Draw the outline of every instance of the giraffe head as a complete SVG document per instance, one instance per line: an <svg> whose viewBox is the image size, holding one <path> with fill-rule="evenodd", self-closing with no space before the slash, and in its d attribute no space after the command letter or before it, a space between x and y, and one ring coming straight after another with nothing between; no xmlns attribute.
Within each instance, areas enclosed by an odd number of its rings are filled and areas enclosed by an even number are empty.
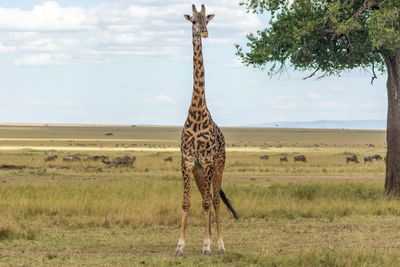
<svg viewBox="0 0 400 267"><path fill-rule="evenodd" d="M194 35L196 36L200 36L204 38L208 38L208 33L206 25L213 19L215 15L213 14L206 15L205 9L205 5L201 5L201 10L199 13L196 9L195 5L193 4L192 6L193 16L188 15L184 15L185 18L192 23L192 30Z"/></svg>

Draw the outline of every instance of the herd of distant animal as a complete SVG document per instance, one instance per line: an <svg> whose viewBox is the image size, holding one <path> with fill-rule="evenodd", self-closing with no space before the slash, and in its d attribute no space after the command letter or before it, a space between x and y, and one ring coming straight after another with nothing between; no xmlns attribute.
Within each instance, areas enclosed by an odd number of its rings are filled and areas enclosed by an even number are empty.
<svg viewBox="0 0 400 267"><path fill-rule="evenodd" d="M374 161L372 160L376 160L378 161L383 159L382 156L378 154L374 154L376 155L368 156L364 157L364 163L370 162L371 163ZM352 162L355 163L359 163L357 155L353 155L351 156L347 156L346 159L346 163ZM305 155L297 155L293 157L294 162L298 162L296 161L303 162L307 162ZM287 162L289 161L287 156L282 156L284 157L280 157L280 162ZM262 155L264 156L260 156L260 159L264 159L268 160L269 159L269 155ZM384 158L385 162L386 160L386 158Z"/></svg>
<svg viewBox="0 0 400 267"><path fill-rule="evenodd" d="M307 162L307 160L305 156L303 155L297 155L293 157L294 162L299 161L303 162ZM284 157L280 157L280 162L288 162L288 157L286 156L282 156ZM269 155L264 155L259 158L261 159L267 159L267 160L269 159Z"/></svg>
<svg viewBox="0 0 400 267"><path fill-rule="evenodd" d="M87 161L96 161L100 160L101 162L105 164L106 167L118 167L123 166L128 167L132 166L136 159L136 157L134 156L129 156L117 157L110 161L108 156L101 155L99 156L98 155L94 156L88 157L82 160ZM75 155L71 155L73 156L67 156L63 157L63 161L66 162L79 162L83 159ZM54 161L58 158L57 154L54 154L49 156L44 159L45 162Z"/></svg>
<svg viewBox="0 0 400 267"><path fill-rule="evenodd" d="M132 166L135 161L136 161L136 157L134 156L129 156L117 157L110 161L108 156L100 155L96 155L94 156L90 156L86 158L84 158L83 161L100 161L106 165L106 167L118 167L123 166L128 167ZM71 156L66 156L62 158L64 162L78 162L82 161L82 159L79 157L75 155L69 155ZM53 153L53 154L49 156L44 159L45 162L56 161L54 160L58 159L58 155ZM164 158L165 163L166 162L172 162L173 158L170 156L166 158Z"/></svg>
<svg viewBox="0 0 400 267"><path fill-rule="evenodd" d="M135 156L129 157L130 156L118 157L112 160L113 161L108 160L108 156L99 155L101 156L95 155L97 156L88 157L83 160L85 161L91 160L96 161L100 160L105 164L109 166L132 166L133 162L137 159ZM379 161L384 159L386 162L386 158L382 158L382 156L378 154L373 155L364 157L364 163L370 162L371 164L374 160ZM82 160L79 156L71 155L73 156L67 156L63 157L63 162L77 162ZM297 155L293 157L293 162L307 162L307 159L305 155ZM355 163L360 163L358 159L357 155L346 156L346 163L352 162ZM55 154L49 156L44 159L45 162L52 161L56 160L59 157ZM280 162L290 162L287 156L280 157ZM260 159L268 160L270 155L261 155ZM164 159L165 162L172 162L173 158L170 156Z"/></svg>
<svg viewBox="0 0 400 267"><path fill-rule="evenodd" d="M364 157L364 164L368 162L373 162L373 160L377 160L378 161L383 159L381 155L375 154L376 155L368 156ZM346 163L352 162L355 163L359 163L358 158L356 155L351 155L353 156L347 156L346 159ZM386 156L384 159L385 163L386 161Z"/></svg>

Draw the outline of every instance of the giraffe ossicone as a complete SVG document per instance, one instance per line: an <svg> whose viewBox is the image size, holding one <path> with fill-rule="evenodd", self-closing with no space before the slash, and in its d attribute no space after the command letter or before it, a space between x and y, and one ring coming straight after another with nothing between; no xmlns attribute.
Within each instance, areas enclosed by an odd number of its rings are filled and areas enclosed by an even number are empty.
<svg viewBox="0 0 400 267"><path fill-rule="evenodd" d="M174 256L182 256L185 243L186 228L188 213L191 205L190 198L190 188L191 176L193 176L201 194L202 198L202 204L205 216L205 238L203 244L202 255L211 255L211 203L214 207L217 227L218 243L218 249L221 254L225 252L224 243L221 236L220 213L219 214L220 200L221 198L236 218L238 218L236 212L225 195L221 188L222 175L224 170L226 154L225 151L225 141L221 129L215 124L207 107L205 95L205 77L202 50L202 43L201 38L208 38L207 24L214 18L214 14L206 15L205 6L201 5L201 10L198 12L194 4L192 7L193 15L184 15L185 18L192 23L193 53L193 92L187 118L182 131L181 140L182 171L184 188L183 193L181 229L181 233Z"/></svg>

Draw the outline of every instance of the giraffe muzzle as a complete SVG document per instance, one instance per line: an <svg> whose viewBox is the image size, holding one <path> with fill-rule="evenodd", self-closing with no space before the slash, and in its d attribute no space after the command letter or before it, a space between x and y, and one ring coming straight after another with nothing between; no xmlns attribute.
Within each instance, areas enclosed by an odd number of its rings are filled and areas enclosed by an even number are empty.
<svg viewBox="0 0 400 267"><path fill-rule="evenodd" d="M208 37L208 32L207 31L205 32L201 32L201 37L206 38Z"/></svg>

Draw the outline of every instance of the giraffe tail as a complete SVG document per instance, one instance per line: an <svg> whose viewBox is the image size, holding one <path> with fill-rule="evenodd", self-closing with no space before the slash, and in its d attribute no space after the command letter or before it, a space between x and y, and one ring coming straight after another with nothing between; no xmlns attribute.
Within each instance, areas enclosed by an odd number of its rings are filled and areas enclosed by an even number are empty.
<svg viewBox="0 0 400 267"><path fill-rule="evenodd" d="M230 201L226 196L222 189L220 189L220 196L222 200L227 207L232 213L235 218L235 219L239 219L239 218Z"/></svg>

